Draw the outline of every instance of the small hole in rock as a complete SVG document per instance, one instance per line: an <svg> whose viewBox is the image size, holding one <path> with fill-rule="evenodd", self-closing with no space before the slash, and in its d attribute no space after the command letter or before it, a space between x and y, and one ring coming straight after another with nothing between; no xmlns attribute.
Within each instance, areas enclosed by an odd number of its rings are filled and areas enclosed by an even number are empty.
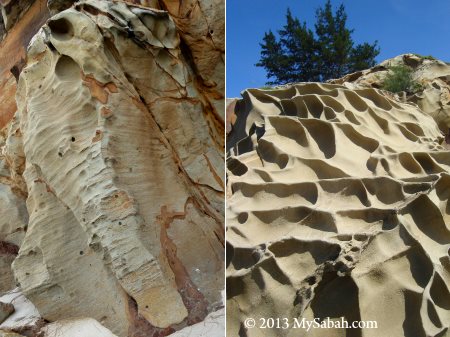
<svg viewBox="0 0 450 337"><path fill-rule="evenodd" d="M310 276L312 277L308 277L306 280L309 285L312 285L316 283L316 277L314 276Z"/></svg>
<svg viewBox="0 0 450 337"><path fill-rule="evenodd" d="M53 37L60 40L67 40L73 37L73 27L70 21L64 18L62 18L55 20L51 20L48 24L49 27L52 33Z"/></svg>
<svg viewBox="0 0 450 337"><path fill-rule="evenodd" d="M61 157L64 155L60 152L58 152L58 156Z"/></svg>
<svg viewBox="0 0 450 337"><path fill-rule="evenodd" d="M80 251L80 255L83 255L85 253L82 251Z"/></svg>
<svg viewBox="0 0 450 337"><path fill-rule="evenodd" d="M60 81L81 81L81 69L74 59L65 55L61 55L58 60L55 67L55 73Z"/></svg>
<svg viewBox="0 0 450 337"><path fill-rule="evenodd" d="M247 220L248 218L248 214L247 212L243 212L238 215L237 219L240 224L244 224Z"/></svg>
<svg viewBox="0 0 450 337"><path fill-rule="evenodd" d="M74 142L75 142L75 137L71 137L71 141Z"/></svg>
<svg viewBox="0 0 450 337"><path fill-rule="evenodd" d="M48 42L48 46L51 51L56 51L56 49L51 42Z"/></svg>
<svg viewBox="0 0 450 337"><path fill-rule="evenodd" d="M368 236L364 234L355 234L354 237L355 240L360 241L366 241L368 238Z"/></svg>

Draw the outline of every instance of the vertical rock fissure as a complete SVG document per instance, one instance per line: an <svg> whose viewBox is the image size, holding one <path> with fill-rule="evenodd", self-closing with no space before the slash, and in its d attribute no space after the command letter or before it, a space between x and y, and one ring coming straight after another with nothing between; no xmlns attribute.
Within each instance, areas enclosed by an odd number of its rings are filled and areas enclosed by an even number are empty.
<svg viewBox="0 0 450 337"><path fill-rule="evenodd" d="M184 266L177 255L177 247L170 237L167 231L170 227L171 223L176 219L185 220L188 206L192 202L189 198L186 203L184 212L172 212L168 210L166 205L161 207L161 213L159 218L161 229L161 235L160 237L162 250L166 257L170 267L174 274L179 293L182 297L189 314L186 320L188 325L194 324L203 320L208 313L208 307L209 303L193 282Z"/></svg>

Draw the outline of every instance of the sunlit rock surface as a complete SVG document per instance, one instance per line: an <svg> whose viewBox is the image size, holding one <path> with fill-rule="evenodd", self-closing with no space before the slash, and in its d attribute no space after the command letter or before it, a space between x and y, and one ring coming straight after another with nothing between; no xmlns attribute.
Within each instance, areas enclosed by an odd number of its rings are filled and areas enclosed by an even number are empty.
<svg viewBox="0 0 450 337"><path fill-rule="evenodd" d="M5 210L0 221L0 267L3 292L19 286L26 298L32 302L45 322L57 322L87 317L96 321L117 336L165 336L199 322L222 307L224 244L224 199L223 154L224 140L223 57L224 3L203 0L195 4L188 20L183 20L172 2L136 1L132 2L88 1L51 1L48 6L53 15L31 40L25 58L0 65L4 71L2 77L11 88L8 100L16 93L16 100L0 112L5 124L2 141L0 200ZM31 11L35 1L6 34L0 52L7 56L26 40L20 26ZM198 54L203 47L205 54Z"/></svg>
<svg viewBox="0 0 450 337"><path fill-rule="evenodd" d="M329 337L348 336L435 337L448 335L450 327L450 152L445 149L444 136L432 114L411 103L404 103L383 91L347 83L337 84L303 83L268 90L248 89L235 107L236 119L229 136L227 224L227 336L325 336ZM302 329L290 327L286 329L246 329L244 322L251 317L260 325L260 319L275 318L319 320L377 321L378 329Z"/></svg>

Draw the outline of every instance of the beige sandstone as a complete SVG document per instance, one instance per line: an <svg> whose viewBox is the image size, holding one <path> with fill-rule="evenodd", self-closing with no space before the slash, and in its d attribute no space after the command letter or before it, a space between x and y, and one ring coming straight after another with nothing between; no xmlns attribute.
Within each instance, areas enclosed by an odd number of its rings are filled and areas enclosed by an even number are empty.
<svg viewBox="0 0 450 337"><path fill-rule="evenodd" d="M413 54L404 54L391 59L386 60L373 68L345 76L341 79L332 80L331 83L344 84L349 87L356 88L365 88L369 87L378 88L382 88L383 81L389 71L389 67L402 65L410 67L412 71L412 77L415 82L421 86L415 93L400 93L396 95L396 98L404 102L408 102L415 103L420 109L433 117L442 131L447 134L450 128L450 64L431 57L425 57Z"/></svg>
<svg viewBox="0 0 450 337"><path fill-rule="evenodd" d="M447 336L450 327L450 193L450 152L443 147L444 138L436 120L412 103L404 103L385 92L351 83L335 84L302 83L269 90L248 89L236 106L236 121L229 136L227 224L227 336L271 337L297 336L321 336L407 337ZM354 321L369 320L378 321L378 329L313 329L308 333L303 329L245 329L245 318L269 318L313 318Z"/></svg>
<svg viewBox="0 0 450 337"><path fill-rule="evenodd" d="M13 332L10 332L0 331L0 337L22 337L24 336Z"/></svg>
<svg viewBox="0 0 450 337"><path fill-rule="evenodd" d="M223 165L224 102L223 98L224 12L223 1L198 2L188 21L170 1L157 9L153 1L122 2L82 0L60 13L56 12L70 6L70 1L53 1L49 6L54 16L38 31L29 44L26 63L17 68L17 112L11 120L11 112L0 113L8 124L4 129L0 173L0 202L9 209L0 222L0 267L3 292L15 286L10 267L12 261L17 284L45 320L56 323L44 329L48 336L55 336L53 331L68 328L66 322L90 316L84 328L91 333L99 323L119 337L164 336L203 320L222 306L224 238L223 208L224 188ZM7 56L17 44L13 33L26 20L36 1L6 36L0 50ZM18 331L29 323L18 321L8 331ZM0 64L5 70L13 65Z"/></svg>

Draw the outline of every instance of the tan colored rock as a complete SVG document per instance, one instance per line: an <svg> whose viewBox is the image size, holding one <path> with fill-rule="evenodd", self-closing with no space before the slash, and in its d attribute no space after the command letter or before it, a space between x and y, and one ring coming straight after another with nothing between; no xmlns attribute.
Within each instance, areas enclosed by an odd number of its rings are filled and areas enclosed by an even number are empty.
<svg viewBox="0 0 450 337"><path fill-rule="evenodd" d="M236 121L236 113L235 115L236 103L237 103L239 99L237 98L227 98L226 101L226 134L230 133Z"/></svg>
<svg viewBox="0 0 450 337"><path fill-rule="evenodd" d="M17 255L21 244L25 235L25 231L28 223L28 215L23 197L13 193L11 187L6 184L0 184L0 208L2 211L2 215L0 218L0 296L4 293L15 288L15 282L13 273L11 267L13 261Z"/></svg>
<svg viewBox="0 0 450 337"><path fill-rule="evenodd" d="M17 254L19 247L13 246L15 252L12 254L0 254L0 295L14 288L15 284L14 275L11 266ZM1 244L4 245L6 244Z"/></svg>
<svg viewBox="0 0 450 337"><path fill-rule="evenodd" d="M58 321L47 325L41 330L42 337L111 337L118 337L107 329L94 319L88 318L83 319L78 319Z"/></svg>
<svg viewBox="0 0 450 337"><path fill-rule="evenodd" d="M26 55L26 48L32 38L49 17L49 15L46 4L47 0L35 0L27 10L19 15L20 20L15 23L5 36L1 37L1 27L0 30L0 122L0 128L4 128L12 118L17 109L15 100L16 86L16 80L23 66ZM6 0L5 3L15 6L19 3L28 3L31 1L14 1Z"/></svg>
<svg viewBox="0 0 450 337"><path fill-rule="evenodd" d="M75 1L76 0L47 0L47 6L49 10L51 16L52 16L71 7Z"/></svg>
<svg viewBox="0 0 450 337"><path fill-rule="evenodd" d="M11 265L18 253L21 244L23 240L28 223L28 214L25 203L26 193L22 190L26 187L21 175L20 168L14 167L15 160L8 162L9 157L8 152L12 153L16 147L17 136L15 135L10 137L10 141L5 144L5 140L1 139L3 152L0 156L0 207L1 211L0 224L0 295L15 288L16 284L12 270ZM22 170L23 168L24 160L20 160L20 153L13 153L14 158L18 158L17 161L22 163ZM8 131L12 131L12 124L10 124ZM21 141L17 146L21 149Z"/></svg>
<svg viewBox="0 0 450 337"><path fill-rule="evenodd" d="M103 262L103 252L98 250L94 243L89 244L88 236L83 230L70 209L60 201L39 174L37 166L30 166L25 173L25 179L31 182L27 204L30 215L30 224L28 229L18 257L14 262L15 275L26 295L33 303L47 320L52 321L64 318L89 316L94 317L106 324L116 331L122 336L126 336L130 324L125 318L127 314L128 298Z"/></svg>
<svg viewBox="0 0 450 337"><path fill-rule="evenodd" d="M180 30L180 34L183 42L189 50L188 58L192 60L195 65L196 77L197 84L202 88L203 95L207 96L212 104L210 108L213 114L210 118L210 123L216 124L220 129L222 133L217 136L217 142L223 142L223 128L225 124L224 90L225 84L224 78L225 68L225 26L223 23L225 20L225 1L221 0L190 0L181 2L177 0L162 0L165 9L171 14Z"/></svg>
<svg viewBox="0 0 450 337"><path fill-rule="evenodd" d="M0 337L22 337L24 336L13 332L0 331Z"/></svg>
<svg viewBox="0 0 450 337"><path fill-rule="evenodd" d="M201 321L221 304L220 292L224 285L223 275L224 235L223 125L214 106L223 104L223 97L211 93L223 87L223 79L207 90L196 78L203 73L188 62L189 55L180 45L179 30L187 34L189 26L178 27L167 12L119 2L86 0L52 17L30 42L26 66L21 72L17 93L18 108L17 119L11 122L5 149L5 160L16 174L17 186L26 186L29 225L18 256L13 265L15 275L26 296L35 304L43 318L54 321L90 316L120 337L165 335ZM219 70L221 59L210 60L210 67ZM205 69L205 78L218 76L216 70L209 74ZM192 26L192 36L198 33Z"/></svg>
<svg viewBox="0 0 450 337"><path fill-rule="evenodd" d="M448 135L450 127L450 64L430 57L424 57L413 54L405 54L389 59L370 69L352 74L347 75L340 79L329 81L332 83L343 84L352 86L353 85L360 88L365 87L382 88L383 81L389 71L389 67L399 65L405 65L410 67L413 71L413 79L423 87L413 94L401 93L395 98L405 102L409 102L417 104L420 109L433 117L442 131Z"/></svg>
<svg viewBox="0 0 450 337"><path fill-rule="evenodd" d="M450 152L442 146L443 137L435 120L413 104L399 102L377 89L318 83L303 83L270 90L246 89L236 111L237 119L229 138L230 157L228 161L227 240L227 336L269 337L358 335L368 337L445 336L450 328L450 225ZM244 323L247 318L253 318L257 324L270 317L303 320L319 320L377 321L378 329L310 329L297 329L292 325L287 329L246 329Z"/></svg>
<svg viewBox="0 0 450 337"><path fill-rule="evenodd" d="M13 193L9 185L5 184L0 184L0 207L3 211L0 220L0 247L3 242L5 247L0 249L0 253L8 254L8 250L12 254L17 253L16 249L12 248L5 248L8 243L13 246L20 247L24 237L26 228L28 224L28 214L24 198Z"/></svg>

